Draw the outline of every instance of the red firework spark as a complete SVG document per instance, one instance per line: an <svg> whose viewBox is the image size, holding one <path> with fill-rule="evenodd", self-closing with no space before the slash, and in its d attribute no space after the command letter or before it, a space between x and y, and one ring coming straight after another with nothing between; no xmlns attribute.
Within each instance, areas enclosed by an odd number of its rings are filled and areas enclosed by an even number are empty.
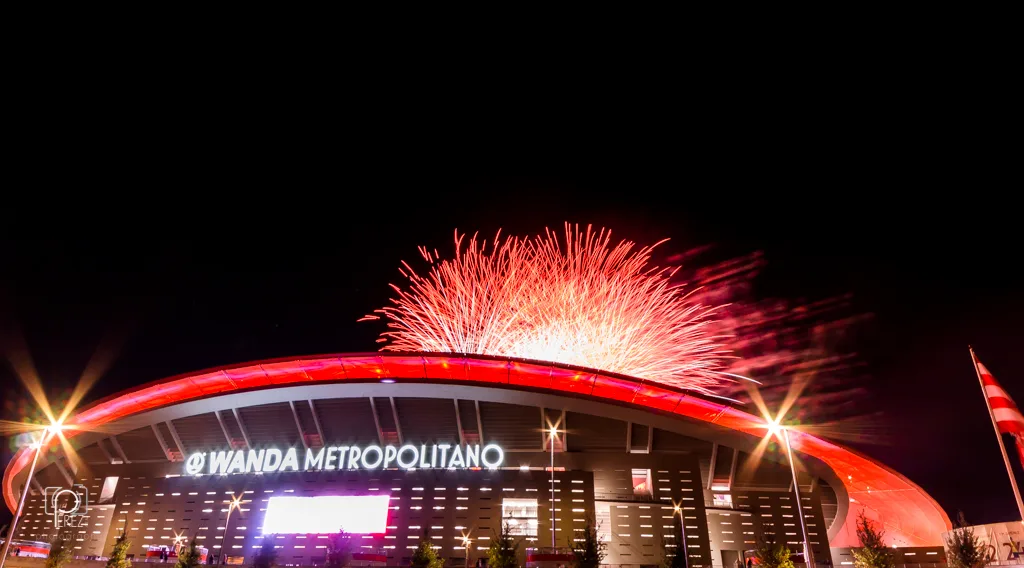
<svg viewBox="0 0 1024 568"><path fill-rule="evenodd" d="M823 436L861 443L882 441L890 434L873 413L866 387L871 381L868 367L859 350L864 344L862 335L873 314L860 311L850 294L809 299L760 297L754 294L754 284L767 263L762 253L756 252L739 257L723 257L713 251L713 245L668 256L666 262L683 264L685 268L677 273L674 281L697 290L691 298L706 304L724 306L715 313L715 334L727 338L728 347L735 356L724 370L757 378L760 384L755 391L749 384L724 385L717 393L755 405L770 416L785 415L786 423Z"/></svg>
<svg viewBox="0 0 1024 568"><path fill-rule="evenodd" d="M420 252L431 265L428 275L422 277L404 261L402 273L409 281L405 289L392 285L397 296L391 299L393 305L374 311L389 320L388 331L382 334L383 350L443 352L498 355L571 364L642 378L708 394L735 376L725 372L732 358L724 337L715 335L713 316L717 308L694 299L681 284L672 282L676 269L654 267L649 262L655 245L641 248L626 240L613 245L610 230L566 225L562 238L551 230L532 238L502 237L500 231L491 245L472 236L468 242L456 230L454 259L443 260L421 246ZM380 318L371 314L362 320Z"/></svg>

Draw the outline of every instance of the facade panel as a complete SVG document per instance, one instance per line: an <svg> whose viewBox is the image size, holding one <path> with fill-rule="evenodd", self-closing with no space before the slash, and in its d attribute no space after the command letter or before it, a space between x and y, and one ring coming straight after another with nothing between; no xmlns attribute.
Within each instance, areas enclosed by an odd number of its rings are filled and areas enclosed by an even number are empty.
<svg viewBox="0 0 1024 568"><path fill-rule="evenodd" d="M314 404L325 438L324 443L348 444L346 445L379 443L379 437L376 430L375 421L369 400L365 398L348 398L344 399L331 399L315 400ZM388 399L383 399L384 409L379 409L382 415L391 416L391 408Z"/></svg>
<svg viewBox="0 0 1024 568"><path fill-rule="evenodd" d="M758 537L773 534L798 551L802 537L786 467L779 464L746 465L746 453L733 465L733 449L647 425L582 412L484 401L394 397L394 413L391 398L375 398L376 421L369 398L314 399L315 411L328 446L396 444L399 429L405 444L460 444L457 410L463 432L482 433L482 440L467 443L498 443L505 451L502 469L370 469L186 476L186 463L168 460L149 426L118 435L127 455L149 458L113 465L96 446L84 448L85 470L76 474L95 496L106 487L114 488L100 516L109 517L109 531L99 527L74 535L81 555L108 555L116 537L125 530L133 542L129 553L141 560L150 546L170 546L193 537L217 559L248 561L262 545L277 547L279 564L310 565L324 562L326 534L262 534L267 505L271 497L387 496L389 510L384 534L355 535L358 550L383 554L389 566L405 565L423 537L434 543L449 565L462 566L467 560L462 538L472 538L468 562L483 558L488 544L504 522L514 523L524 553L553 546L564 549L580 539L588 523L594 523L607 546L606 565L654 566L681 552L692 567L731 566L747 557ZM288 401L237 409L254 449L295 448L302 457L306 451ZM175 431L188 451L208 452L230 448L214 413L174 419ZM808 477L802 487L808 533L818 561L828 559L827 521L821 503L836 496ZM53 532L40 494L32 494L18 538L43 541ZM541 450L545 423L563 419L562 434L569 444L555 444L555 472L550 471L551 453ZM51 464L37 474L41 484L63 485L61 472ZM313 411L298 417L307 435L316 431ZM231 498L240 497L242 505L227 518ZM172 445L173 435L164 423L156 425ZM225 411L221 419L233 424L233 412ZM713 452L716 456L715 479L710 479ZM309 403L303 399L295 404L309 411Z"/></svg>
<svg viewBox="0 0 1024 568"><path fill-rule="evenodd" d="M458 441L459 437L454 404L451 400L443 399L408 398L395 398L395 405L404 438L414 443L425 441L441 440Z"/></svg>
<svg viewBox="0 0 1024 568"><path fill-rule="evenodd" d="M239 409L239 415L251 444L255 447L261 447L271 445L302 445L301 438L289 405L285 402L255 406Z"/></svg>
<svg viewBox="0 0 1024 568"><path fill-rule="evenodd" d="M570 412L565 415L569 434L569 448L574 451L581 451L624 450L626 446L627 422L598 416Z"/></svg>
<svg viewBox="0 0 1024 568"><path fill-rule="evenodd" d="M227 444L227 440L221 427L215 415L210 413L175 419L173 423L182 443L187 448L198 448L219 447Z"/></svg>
<svg viewBox="0 0 1024 568"><path fill-rule="evenodd" d="M542 446L542 419L539 409L534 407L486 402L481 401L479 405L485 439L497 442L508 450L539 450Z"/></svg>
<svg viewBox="0 0 1024 568"><path fill-rule="evenodd" d="M129 431L114 436L130 461L139 461L162 460L167 459L159 444L155 435L149 425Z"/></svg>

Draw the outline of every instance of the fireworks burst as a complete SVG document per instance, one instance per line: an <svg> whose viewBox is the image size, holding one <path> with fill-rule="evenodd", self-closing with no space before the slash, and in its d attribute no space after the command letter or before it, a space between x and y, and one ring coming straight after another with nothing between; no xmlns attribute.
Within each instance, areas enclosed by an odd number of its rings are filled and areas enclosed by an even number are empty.
<svg viewBox="0 0 1024 568"><path fill-rule="evenodd" d="M876 414L864 414L870 407L866 385L870 380L867 366L858 350L864 343L859 338L873 315L859 310L850 294L810 299L759 297L754 293L754 283L768 263L760 251L739 257L724 257L708 246L668 256L664 262L684 265L673 281L698 290L690 297L704 304L724 306L715 313L715 334L728 338L728 346L735 356L726 371L757 377L760 383L756 390L745 384L723 385L718 394L736 398L754 407L767 419L783 417L787 425L830 438L862 443L883 441L891 433L878 420Z"/></svg>
<svg viewBox="0 0 1024 568"><path fill-rule="evenodd" d="M613 245L610 231L566 225L563 237L550 230L533 238L502 237L499 231L492 244L455 233L455 258L441 261L437 252L420 247L420 253L431 265L428 276L421 276L405 262L401 273L409 280L406 290L394 285L393 305L374 311L389 320L388 329L379 340L387 351L418 351L500 355L583 366L654 381L707 394L737 376L726 372L731 352L713 331L715 307L696 301L683 286L672 282L676 269L654 267L649 262L655 245L641 248L626 240ZM380 318L371 314L361 320Z"/></svg>

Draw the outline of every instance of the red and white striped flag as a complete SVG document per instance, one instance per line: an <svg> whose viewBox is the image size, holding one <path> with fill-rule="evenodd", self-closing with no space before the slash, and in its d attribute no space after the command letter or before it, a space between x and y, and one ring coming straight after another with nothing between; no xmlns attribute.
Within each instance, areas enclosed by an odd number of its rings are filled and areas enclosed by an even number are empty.
<svg viewBox="0 0 1024 568"><path fill-rule="evenodd" d="M1024 468L1024 417L1014 402L983 364L975 359L978 372L981 378L987 400L1000 433L1011 434L1015 439L1019 458Z"/></svg>

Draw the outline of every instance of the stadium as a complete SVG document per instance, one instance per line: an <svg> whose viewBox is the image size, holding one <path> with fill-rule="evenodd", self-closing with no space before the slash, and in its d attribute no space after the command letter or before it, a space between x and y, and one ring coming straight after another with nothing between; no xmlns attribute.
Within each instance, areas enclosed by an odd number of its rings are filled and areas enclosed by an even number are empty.
<svg viewBox="0 0 1024 568"><path fill-rule="evenodd" d="M135 562L195 537L213 563L248 564L260 547L274 545L279 565L315 565L324 562L326 535L344 528L356 541L355 564L404 566L421 540L427 537L450 566L478 564L503 521L521 541L524 564L557 563L591 519L607 547L606 565L655 566L668 554L684 553L690 566L733 566L746 561L759 538L772 537L801 552L805 533L815 565L850 564L849 547L856 546L855 521L860 513L881 524L901 563L938 562L943 559L940 536L951 524L938 504L914 483L880 463L827 440L794 429L788 435L799 466L796 486L785 454L775 444L759 458L751 457L769 432L764 419L721 400L643 380L576 367L502 357L373 352L267 361L204 371L150 383L99 401L68 418L66 436L77 458L53 439L41 454L30 484L25 487L35 450L25 447L9 462L3 481L4 502L14 512L23 491L29 491L16 536L18 542L48 541L61 517L50 502L55 488L73 488L88 503L77 510L79 522L62 522L74 534L76 556L101 558L109 555L117 535L127 532Z"/></svg>

